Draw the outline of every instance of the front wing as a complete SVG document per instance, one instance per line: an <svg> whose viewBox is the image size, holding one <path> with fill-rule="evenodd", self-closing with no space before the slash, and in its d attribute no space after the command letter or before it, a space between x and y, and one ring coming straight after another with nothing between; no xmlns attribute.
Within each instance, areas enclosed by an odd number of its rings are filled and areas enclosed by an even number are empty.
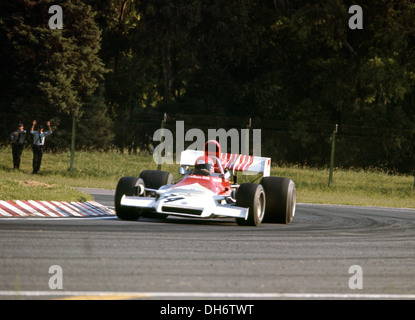
<svg viewBox="0 0 415 320"><path fill-rule="evenodd" d="M126 196L124 195L121 200L121 206L135 207L141 209L151 211L162 214L172 215L186 217L204 218L223 217L230 217L247 219L249 208L245 208L226 204L221 204L213 199L201 199L197 197L186 198L178 195L166 197L159 197L157 200L156 197L148 197Z"/></svg>

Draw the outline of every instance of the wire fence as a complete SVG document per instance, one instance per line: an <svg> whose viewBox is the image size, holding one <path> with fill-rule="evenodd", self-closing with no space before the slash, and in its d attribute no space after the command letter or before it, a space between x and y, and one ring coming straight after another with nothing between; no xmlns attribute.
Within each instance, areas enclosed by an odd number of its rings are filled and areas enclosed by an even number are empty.
<svg viewBox="0 0 415 320"><path fill-rule="evenodd" d="M248 132L250 139L249 149L252 154L254 132L260 132L260 149L263 156L271 157L275 164L296 164L323 167L329 166L332 143L332 135L337 123L319 122L314 124L306 120L292 121L277 119L238 117L239 116L209 115L151 112L142 112L124 118L112 119L104 125L92 116L84 116L76 120L76 149L95 149L104 150L115 149L121 152L140 153L150 153L161 141L154 141L154 134L161 127L172 136L173 150L178 143L182 143L185 149L195 143L194 131L202 134L206 140L220 130L227 140L228 149L233 142L231 135L236 131L238 135L238 150L242 150L242 136ZM407 173L413 173L415 169L415 131L391 126L380 126L344 124L338 127L336 138L335 167L379 168ZM47 149L55 152L69 150L71 146L72 130L72 116L52 115L43 112L33 116L41 123L50 120L55 134L47 139ZM1 112L2 144L5 145L9 143L8 135L16 128L17 122L24 121L26 131L31 129L33 118L20 119L16 114L9 114L6 110ZM28 133L27 145L32 142Z"/></svg>

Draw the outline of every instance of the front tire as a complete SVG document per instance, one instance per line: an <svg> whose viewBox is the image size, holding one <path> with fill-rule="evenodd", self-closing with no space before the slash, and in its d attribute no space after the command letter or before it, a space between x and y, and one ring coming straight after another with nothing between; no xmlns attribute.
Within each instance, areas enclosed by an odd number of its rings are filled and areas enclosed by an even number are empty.
<svg viewBox="0 0 415 320"><path fill-rule="evenodd" d="M266 203L264 188L260 185L252 183L244 183L240 185L240 186L236 194L236 206L242 207L249 208L248 216L247 220L241 218L237 218L236 221L238 225L242 225L259 226L263 220L265 212Z"/></svg>
<svg viewBox="0 0 415 320"><path fill-rule="evenodd" d="M291 179L278 177L265 177L261 179L260 184L264 187L267 204L265 212L264 222L287 224L291 222L295 214L296 202L296 190L294 182Z"/></svg>
<svg viewBox="0 0 415 320"><path fill-rule="evenodd" d="M138 196L140 191L140 183L143 183L141 179L134 177L122 177L119 181L116 188L115 197L115 210L118 218L125 220L136 220L140 218L141 214L141 210L134 207L121 206L121 199L123 195L130 196Z"/></svg>

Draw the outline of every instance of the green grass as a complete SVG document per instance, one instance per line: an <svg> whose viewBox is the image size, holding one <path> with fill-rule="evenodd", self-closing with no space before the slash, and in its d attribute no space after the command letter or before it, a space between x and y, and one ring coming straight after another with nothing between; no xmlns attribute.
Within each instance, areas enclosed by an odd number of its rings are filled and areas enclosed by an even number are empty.
<svg viewBox="0 0 415 320"><path fill-rule="evenodd" d="M115 151L106 153L81 151L76 153L73 172L69 172L70 160L70 152L54 154L45 153L39 175L30 175L32 158L32 152L28 147L24 151L22 157L21 170L12 170L12 157L10 148L0 148L0 200L45 200L68 201L83 201L92 200L91 196L74 189L74 187L87 187L111 189L115 188L120 177L127 176L138 176L141 171L147 169L158 169L152 157L148 155L144 156L121 154ZM334 172L332 188L328 187L329 170L296 166L286 166L284 167L272 167L271 175L288 177L294 180L297 190L297 202L373 206L398 207L415 208L415 193L413 189L414 177L406 175L389 174L376 170L350 170L338 169ZM173 173L177 180L180 176L178 172L179 165L163 165L162 169Z"/></svg>
<svg viewBox="0 0 415 320"><path fill-rule="evenodd" d="M377 170L356 170L335 169L333 176L333 183L332 187L328 187L329 169L323 169L305 168L295 167L287 167L283 168L273 168L270 175L279 175L289 177L295 181L297 190L297 202L369 206L415 208L415 193L413 189L414 178L413 176L384 173Z"/></svg>

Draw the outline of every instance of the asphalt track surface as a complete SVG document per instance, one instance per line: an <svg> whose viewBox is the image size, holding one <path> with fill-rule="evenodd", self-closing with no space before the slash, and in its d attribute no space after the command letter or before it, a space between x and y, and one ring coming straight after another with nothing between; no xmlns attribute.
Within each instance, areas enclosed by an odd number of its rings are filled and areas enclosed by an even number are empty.
<svg viewBox="0 0 415 320"><path fill-rule="evenodd" d="M263 224L259 227L237 226L233 219L199 220L170 217L161 221L145 218L135 221L122 221L115 217L97 218L0 218L0 299L100 298L123 299L415 299L415 210L303 204L298 204L294 221L287 225ZM113 207L113 191L88 189L96 201L108 206ZM60 266L62 273L62 288L51 289L49 285L54 273L49 270L52 265ZM354 265L360 266L362 289L351 289L349 283L356 283L356 273L349 270Z"/></svg>

